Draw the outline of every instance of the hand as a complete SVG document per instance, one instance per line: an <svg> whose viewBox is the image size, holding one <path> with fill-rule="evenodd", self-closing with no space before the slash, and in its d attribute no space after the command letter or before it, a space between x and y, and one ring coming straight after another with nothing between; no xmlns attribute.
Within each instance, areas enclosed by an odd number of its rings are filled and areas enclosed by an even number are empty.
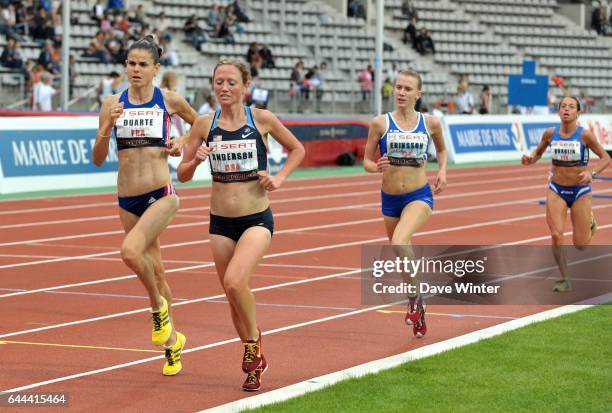
<svg viewBox="0 0 612 413"><path fill-rule="evenodd" d="M376 164L377 168L377 172L383 173L386 169L388 169L390 165L390 161L387 156L385 153L385 155L381 157L378 159Z"/></svg>
<svg viewBox="0 0 612 413"><path fill-rule="evenodd" d="M578 183L582 185L585 185L593 182L591 170L585 170L581 172L580 172L578 176Z"/></svg>
<svg viewBox="0 0 612 413"><path fill-rule="evenodd" d="M536 162L536 160L534 156L528 155L523 155L521 158L521 163L524 165L530 165Z"/></svg>
<svg viewBox="0 0 612 413"><path fill-rule="evenodd" d="M121 115L123 113L123 109L124 105L123 102L116 102L111 105L110 110L110 116L113 127L114 126L117 120Z"/></svg>
<svg viewBox="0 0 612 413"><path fill-rule="evenodd" d="M171 156L178 157L176 156L181 156L181 149L182 149L178 143L178 141L173 138L170 138L166 143L165 152Z"/></svg>
<svg viewBox="0 0 612 413"><path fill-rule="evenodd" d="M434 188L434 193L437 194L441 192L445 189L447 185L446 172L445 170L442 170L438 172L435 183Z"/></svg>
<svg viewBox="0 0 612 413"><path fill-rule="evenodd" d="M258 171L259 179L259 183L264 189L268 191L272 191L278 189L281 185L284 180L277 176L273 176L269 175L266 171Z"/></svg>
<svg viewBox="0 0 612 413"><path fill-rule="evenodd" d="M213 150L212 148L208 146L204 143L197 150L194 159L197 163L198 165L202 162L206 160L209 155Z"/></svg>

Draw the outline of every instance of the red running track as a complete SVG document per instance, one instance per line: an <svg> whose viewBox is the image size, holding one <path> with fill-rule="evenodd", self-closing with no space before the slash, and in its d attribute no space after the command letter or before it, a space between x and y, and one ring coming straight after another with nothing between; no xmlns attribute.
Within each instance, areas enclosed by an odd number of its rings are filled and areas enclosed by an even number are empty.
<svg viewBox="0 0 612 413"><path fill-rule="evenodd" d="M242 350L231 324L228 307L215 273L208 244L208 209L210 188L181 189L181 210L162 238L162 254L175 299L174 310L175 326L187 336L183 371L175 377L162 377L163 353L150 346L148 302L141 285L119 258L118 249L123 238L114 194L0 202L0 300L4 317L0 330L0 361L3 367L0 391L19 389L35 392L69 392L71 411L146 411L167 405L172 411L192 412L250 396L239 389L244 378L240 368ZM379 210L379 175L288 181L282 189L271 194L276 230L271 248L251 282L258 304L258 318L271 368L264 378L263 392L406 351L547 309L543 306L429 306L427 338L418 341L404 324L400 306L390 307L390 312L375 311L361 303L359 277L361 245L385 244L385 234ZM483 245L513 242L532 245L550 243L543 208L537 201L544 198L548 167L544 165L530 168L508 166L450 170L448 190L436 198L435 214L413 239L416 244ZM594 205L600 228L594 242L598 244L612 244L612 204L595 198ZM594 187L596 193L612 193L610 181L598 181Z"/></svg>

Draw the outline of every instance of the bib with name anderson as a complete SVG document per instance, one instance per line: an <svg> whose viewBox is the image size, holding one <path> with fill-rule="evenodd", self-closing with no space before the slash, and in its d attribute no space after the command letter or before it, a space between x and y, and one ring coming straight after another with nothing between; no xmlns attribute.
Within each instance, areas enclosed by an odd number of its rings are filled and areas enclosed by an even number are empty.
<svg viewBox="0 0 612 413"><path fill-rule="evenodd" d="M221 113L219 108L215 113L212 125L206 140L207 145L213 150L209 156L212 179L216 182L238 182L258 180L258 171L267 171L267 148L260 133L255 126L250 108L245 106L247 123L235 131L227 131L218 126L218 119Z"/></svg>

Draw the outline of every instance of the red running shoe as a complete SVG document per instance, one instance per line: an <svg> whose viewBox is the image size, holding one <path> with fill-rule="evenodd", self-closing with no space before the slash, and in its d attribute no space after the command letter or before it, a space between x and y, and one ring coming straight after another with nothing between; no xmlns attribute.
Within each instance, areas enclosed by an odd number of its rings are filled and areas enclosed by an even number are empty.
<svg viewBox="0 0 612 413"><path fill-rule="evenodd" d="M247 374L247 376L241 388L245 391L258 391L261 387L263 373L264 374L268 368L268 364L265 357L261 356L261 365L251 372Z"/></svg>
<svg viewBox="0 0 612 413"><path fill-rule="evenodd" d="M425 310L424 305L419 312L420 316L418 320L414 322L413 327L413 333L416 338L423 338L427 332L427 328L425 320Z"/></svg>
<svg viewBox="0 0 612 413"><path fill-rule="evenodd" d="M417 306L415 301L415 303L411 303L409 302L407 306L407 310L404 321L408 325L413 325L420 317L420 312Z"/></svg>
<svg viewBox="0 0 612 413"><path fill-rule="evenodd" d="M259 336L257 340L249 340L243 343L244 347L244 352L242 364L242 370L246 373L250 373L256 370L262 363L263 356L262 355L262 349L261 332L259 332Z"/></svg>

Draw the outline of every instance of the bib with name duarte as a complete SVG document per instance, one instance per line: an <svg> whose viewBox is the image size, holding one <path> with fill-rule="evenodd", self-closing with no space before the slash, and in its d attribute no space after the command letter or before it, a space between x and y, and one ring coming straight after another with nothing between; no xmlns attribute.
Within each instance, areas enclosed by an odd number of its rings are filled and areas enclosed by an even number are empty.
<svg viewBox="0 0 612 413"><path fill-rule="evenodd" d="M165 142L164 127L167 120L165 114L165 110L161 108L128 108L123 110L122 114L115 123L117 144L121 148L128 148L148 146L164 146Z"/></svg>

